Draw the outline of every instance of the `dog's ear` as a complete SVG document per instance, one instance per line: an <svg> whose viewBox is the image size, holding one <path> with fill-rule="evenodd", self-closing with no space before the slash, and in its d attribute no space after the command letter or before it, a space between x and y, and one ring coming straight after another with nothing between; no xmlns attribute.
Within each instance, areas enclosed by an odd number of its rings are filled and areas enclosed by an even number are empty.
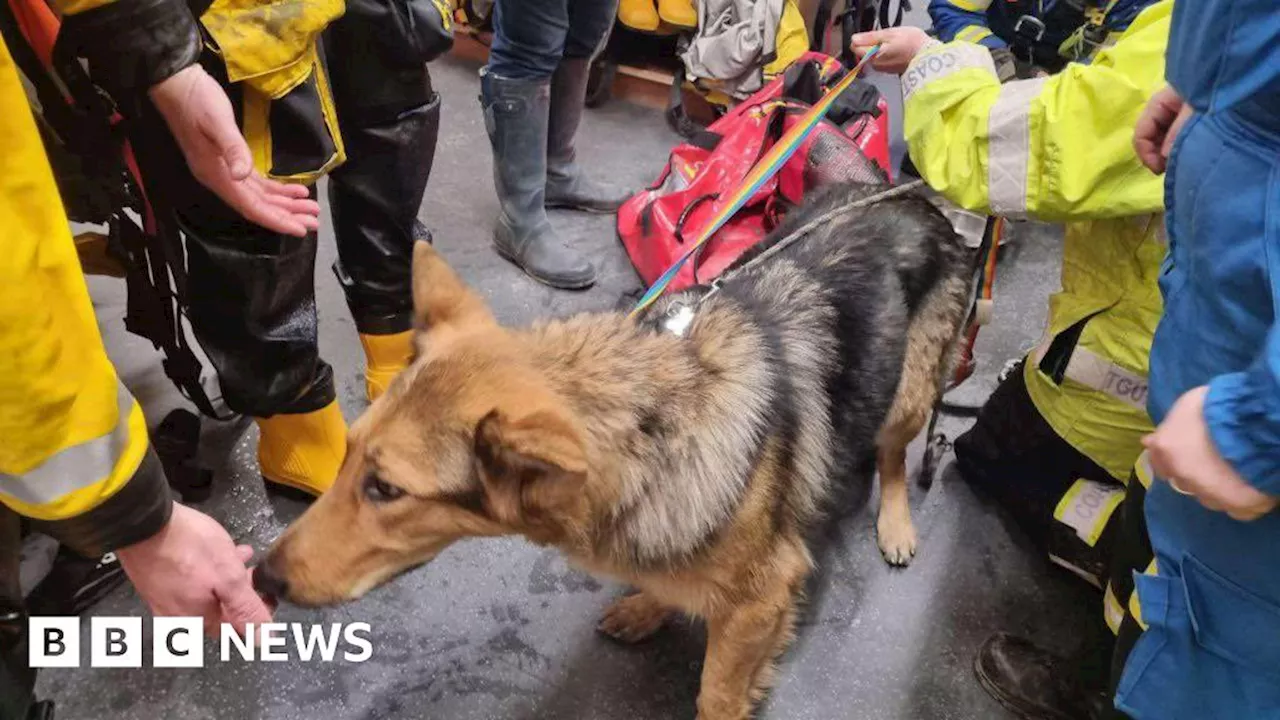
<svg viewBox="0 0 1280 720"><path fill-rule="evenodd" d="M442 325L462 325L494 322L492 315L481 298L469 289L428 242L420 240L414 244L412 267L412 291L415 321L418 330L423 331Z"/></svg>
<svg viewBox="0 0 1280 720"><path fill-rule="evenodd" d="M494 518L502 523L539 525L550 515L578 501L587 469L581 434L566 417L554 410L540 410L512 419L499 410L493 410L478 423L475 434L475 452L484 488L487 509Z"/></svg>

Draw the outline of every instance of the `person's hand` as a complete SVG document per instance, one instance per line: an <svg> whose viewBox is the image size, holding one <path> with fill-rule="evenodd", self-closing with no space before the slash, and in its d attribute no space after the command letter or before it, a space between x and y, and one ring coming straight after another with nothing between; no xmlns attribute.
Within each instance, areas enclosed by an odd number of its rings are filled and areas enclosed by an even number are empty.
<svg viewBox="0 0 1280 720"><path fill-rule="evenodd" d="M254 169L250 151L236 124L233 109L224 91L200 65L191 65L152 87L149 94L177 141L193 174L197 179L248 220L275 231L300 237L318 228L319 204L309 198L309 190L301 185L281 183L265 178Z"/></svg>
<svg viewBox="0 0 1280 720"><path fill-rule="evenodd" d="M170 521L158 534L144 541L116 551L122 566L142 598L157 616L203 616L206 633L217 638L222 623L230 623L244 637L246 623L260 624L271 620L271 611L251 586L251 570L245 566L254 553L250 546L236 546L225 529L210 517L176 502Z"/></svg>
<svg viewBox="0 0 1280 720"><path fill-rule="evenodd" d="M880 45L880 49L871 62L871 66L878 71L896 74L902 74L921 50L933 40L924 30L913 27L900 27L855 34L851 39L855 54L860 60L873 46Z"/></svg>
<svg viewBox="0 0 1280 720"><path fill-rule="evenodd" d="M1191 106L1186 104L1171 86L1167 86L1152 96L1135 126L1134 148L1143 164L1154 173L1159 174L1164 173L1173 143L1182 127L1193 113Z"/></svg>
<svg viewBox="0 0 1280 720"><path fill-rule="evenodd" d="M1156 475L1166 480L1176 491L1193 496L1208 509L1225 512L1234 519L1242 521L1255 520L1276 508L1279 499L1262 493L1247 483L1219 453L1211 438L1204 414L1204 405L1208 390L1206 385L1185 393L1177 400L1155 432L1142 440L1149 452L1152 469Z"/></svg>

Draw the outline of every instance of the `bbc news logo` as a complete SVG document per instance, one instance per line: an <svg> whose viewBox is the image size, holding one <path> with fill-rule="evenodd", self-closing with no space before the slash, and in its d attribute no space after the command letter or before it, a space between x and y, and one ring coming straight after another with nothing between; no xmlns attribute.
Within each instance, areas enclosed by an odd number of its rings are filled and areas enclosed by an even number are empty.
<svg viewBox="0 0 1280 720"><path fill-rule="evenodd" d="M333 662L337 659L352 663L363 663L373 655L373 647L368 637L369 623L356 622L348 624L265 623L260 625L248 624L244 638L230 625L221 625L218 641L220 661L284 662L296 659L303 662ZM89 668L139 668L143 666L143 648L146 641L141 617L91 617L87 644L82 642L80 617L32 616L29 620L29 665L33 668L81 667L83 644L89 648ZM152 650L151 665L158 668L184 668L203 667L205 662L203 620L198 617L155 617L152 621L150 637Z"/></svg>

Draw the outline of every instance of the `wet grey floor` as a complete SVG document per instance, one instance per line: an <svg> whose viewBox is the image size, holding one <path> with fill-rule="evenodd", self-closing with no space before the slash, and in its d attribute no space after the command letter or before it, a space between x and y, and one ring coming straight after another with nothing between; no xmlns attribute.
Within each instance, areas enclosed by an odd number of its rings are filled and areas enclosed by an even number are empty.
<svg viewBox="0 0 1280 720"><path fill-rule="evenodd" d="M556 554L513 540L477 541L453 547L432 564L351 605L321 612L282 607L276 617L283 622L369 622L374 652L368 663L220 663L211 647L203 670L51 670L43 673L39 692L57 701L59 720L239 719L624 720L693 719L704 637L697 624L676 624L642 646L626 648L595 633L597 616L624 588L573 572ZM834 719L988 720L1008 717L977 687L970 670L973 653L989 633L1008 629L1071 648L1098 607L1097 595L1050 566L1003 517L945 469L934 484L913 486L912 504L920 534L920 556L904 571L884 565L873 542L874 489L868 484L832 532L806 618L761 717L777 720ZM599 285L582 295L553 291L531 282L491 253L486 235L495 209L488 149L476 103L476 67L448 59L433 66L436 83L445 98L439 153L422 213L444 255L491 303L501 320L519 324L540 316L611 307L640 285L615 237L611 218L555 213L553 223L604 266ZM978 373L950 397L961 403L979 402L992 388L1001 365L1033 342L1041 327L1047 293L1057 285L1058 232L1040 226L1018 226L1001 265L995 321L980 334ZM237 539L263 549L300 510L300 505L264 497L255 462L256 431L251 424L207 427L204 452L219 471L214 497L199 507L223 521ZM589 114L582 131L580 157L593 170L635 187L653 180L675 138L664 126L660 113L616 102ZM147 344L123 331L123 286L97 277L91 283L110 353L155 423L180 402ZM332 236L325 232L317 274L322 354L335 368L343 411L351 419L363 411L362 355L338 285L328 268L334 256ZM94 610L99 615L139 615L143 610L131 589L123 587ZM968 421L946 418L939 427L952 438ZM917 467L922 452L918 441L909 459Z"/></svg>

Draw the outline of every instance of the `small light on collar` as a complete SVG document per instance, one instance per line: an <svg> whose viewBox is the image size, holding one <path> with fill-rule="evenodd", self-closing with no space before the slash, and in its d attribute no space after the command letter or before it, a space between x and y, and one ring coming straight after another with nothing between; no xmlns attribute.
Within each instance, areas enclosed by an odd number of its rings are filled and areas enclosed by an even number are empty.
<svg viewBox="0 0 1280 720"><path fill-rule="evenodd" d="M678 337L683 337L694 319L695 313L692 307L682 304L678 304L669 310L661 325L665 330Z"/></svg>

